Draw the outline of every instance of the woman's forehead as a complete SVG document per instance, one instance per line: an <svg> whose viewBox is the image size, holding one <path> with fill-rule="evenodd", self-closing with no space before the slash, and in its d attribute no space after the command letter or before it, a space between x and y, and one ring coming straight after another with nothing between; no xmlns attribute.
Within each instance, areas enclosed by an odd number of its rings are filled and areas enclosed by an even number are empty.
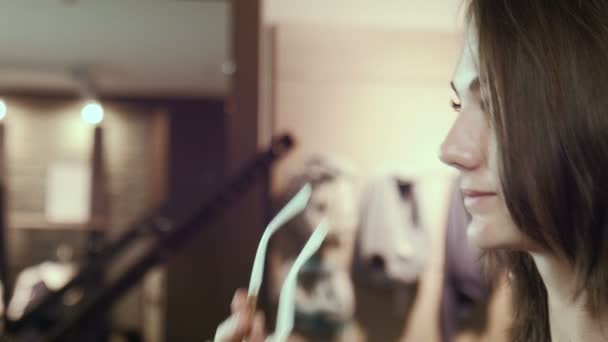
<svg viewBox="0 0 608 342"><path fill-rule="evenodd" d="M452 77L452 84L458 94L461 95L470 90L476 91L479 88L475 85L478 85L479 79L478 47L477 40L471 29L469 29L466 35L459 59Z"/></svg>

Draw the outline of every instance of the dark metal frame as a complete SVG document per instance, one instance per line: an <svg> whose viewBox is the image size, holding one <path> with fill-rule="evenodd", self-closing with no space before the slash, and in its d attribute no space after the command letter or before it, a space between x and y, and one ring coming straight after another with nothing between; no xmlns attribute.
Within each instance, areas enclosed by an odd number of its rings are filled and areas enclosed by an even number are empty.
<svg viewBox="0 0 608 342"><path fill-rule="evenodd" d="M132 228L114 242L98 251L76 276L63 287L49 295L17 321L8 321L7 329L10 334L15 336L27 329L35 329L45 336L43 341L64 341L74 328L102 315L124 294L141 280L148 270L165 261L181 248L207 225L234 202L261 177L268 177L269 167L277 160L285 155L294 145L293 138L287 134L274 140L268 150L259 153L242 167L240 171L223 186L219 187L217 191L197 205L195 210L187 213L177 208L170 200L135 223ZM114 282L102 290L84 299L77 308L64 316L57 324L53 324L49 330L40 331L39 322L43 321L50 310L55 310L62 305L63 296L70 290L80 288L89 279L105 269L115 257L119 255L135 242L152 235L157 237L155 244Z"/></svg>

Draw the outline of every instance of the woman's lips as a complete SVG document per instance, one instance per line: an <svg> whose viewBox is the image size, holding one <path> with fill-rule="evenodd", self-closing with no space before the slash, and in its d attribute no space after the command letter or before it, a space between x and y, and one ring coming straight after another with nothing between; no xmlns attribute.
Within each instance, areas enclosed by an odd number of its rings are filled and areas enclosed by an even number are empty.
<svg viewBox="0 0 608 342"><path fill-rule="evenodd" d="M464 198L464 203L466 207L470 213L486 211L489 207L492 201L492 200L496 198L496 192L475 190L470 190L466 189L462 191Z"/></svg>

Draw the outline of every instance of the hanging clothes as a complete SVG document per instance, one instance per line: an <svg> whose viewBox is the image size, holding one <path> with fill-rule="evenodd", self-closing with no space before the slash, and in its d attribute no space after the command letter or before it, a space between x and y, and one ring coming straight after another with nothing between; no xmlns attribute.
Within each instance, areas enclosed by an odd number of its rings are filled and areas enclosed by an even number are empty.
<svg viewBox="0 0 608 342"><path fill-rule="evenodd" d="M370 272L365 272L361 275L369 275L378 281L382 278L386 281L402 283L412 283L417 281L427 262L429 255L429 247L428 232L422 225L420 221L414 184L389 175L373 180L367 187L362 196L360 216L360 229L357 244L357 268L363 268Z"/></svg>
<svg viewBox="0 0 608 342"><path fill-rule="evenodd" d="M472 330L479 333L486 329L488 300L490 289L483 277L481 255L477 247L469 241L466 231L470 220L463 203L462 196L458 187L459 182L455 182L451 194L447 226L445 248L444 281L441 302L441 333L443 342L450 342L459 330Z"/></svg>
<svg viewBox="0 0 608 342"><path fill-rule="evenodd" d="M414 183L402 180L395 176L389 174L372 180L363 191L360 213L360 226L356 243L353 265L353 279L355 286L356 310L356 319L359 326L366 336L368 341L397 341L405 329L418 289L419 278L425 267L429 256L429 244L428 233L421 222L417 204L416 192Z"/></svg>

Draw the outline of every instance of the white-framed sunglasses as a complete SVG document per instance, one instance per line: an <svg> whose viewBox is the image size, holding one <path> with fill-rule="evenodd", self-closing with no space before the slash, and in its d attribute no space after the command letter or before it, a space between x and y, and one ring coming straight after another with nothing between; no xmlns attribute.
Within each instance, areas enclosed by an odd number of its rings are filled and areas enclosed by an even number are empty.
<svg viewBox="0 0 608 342"><path fill-rule="evenodd" d="M318 250L328 233L329 225L327 219L323 219L317 226L296 258L287 275L281 288L276 323L275 333L267 339L267 341L278 342L285 342L293 330L295 309L295 296L298 273L307 260ZM263 278L265 257L269 240L274 233L305 209L312 194L312 188L310 184L306 184L278 213L270 222L265 229L259 243L253 265L248 292L248 304L251 312L255 312L259 292Z"/></svg>

